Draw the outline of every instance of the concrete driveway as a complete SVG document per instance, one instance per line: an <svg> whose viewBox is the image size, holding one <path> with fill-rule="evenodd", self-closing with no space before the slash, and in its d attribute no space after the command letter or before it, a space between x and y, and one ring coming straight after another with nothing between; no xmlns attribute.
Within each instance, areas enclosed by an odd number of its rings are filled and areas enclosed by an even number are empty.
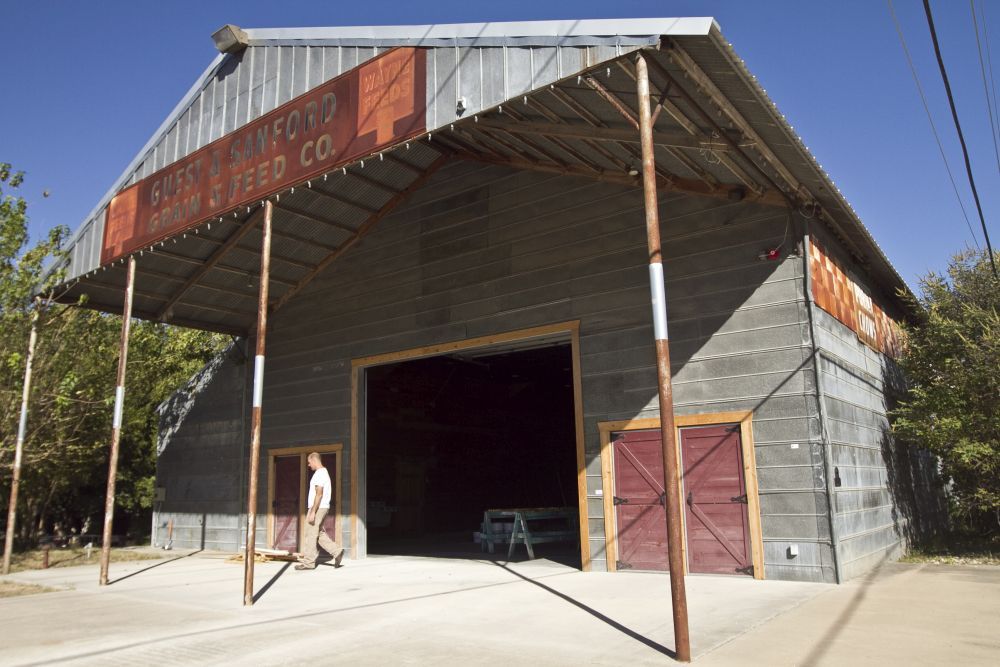
<svg viewBox="0 0 1000 667"><path fill-rule="evenodd" d="M991 665L1000 665L1000 566L955 566L888 563L875 572L836 588L780 615L696 660L699 667L721 665Z"/></svg>
<svg viewBox="0 0 1000 667"><path fill-rule="evenodd" d="M513 563L439 558L379 557L303 573L281 563L257 564L258 601L252 609L242 608L242 565L225 562L223 555L179 555L170 560L112 564L112 585L99 589L95 566L21 573L10 579L66 588L57 592L0 600L0 660L5 666L56 663L118 665L153 664L314 664L557 665L622 665L669 664L673 641L667 576L641 573L583 573L546 560ZM765 621L836 587L827 585L753 580L747 577L688 577L693 652L697 658Z"/></svg>
<svg viewBox="0 0 1000 667"><path fill-rule="evenodd" d="M23 665L57 663L115 665L295 664L426 665L667 665L673 648L667 576L641 573L585 574L547 560L513 563L440 558L379 557L301 573L282 563L257 565L257 604L249 610L242 607L242 564L225 563L225 556L200 553L163 560L112 564L112 586L98 588L96 566L21 573L8 579L65 588L56 592L0 600L0 665ZM1000 568L886 564L875 574L840 586L752 580L748 578L694 576L687 578L695 665L1000 665Z"/></svg>

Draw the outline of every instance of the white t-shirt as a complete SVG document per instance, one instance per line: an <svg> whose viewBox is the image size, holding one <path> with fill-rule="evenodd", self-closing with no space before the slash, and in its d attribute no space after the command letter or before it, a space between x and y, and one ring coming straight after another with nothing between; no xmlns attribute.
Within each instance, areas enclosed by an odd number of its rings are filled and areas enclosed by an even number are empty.
<svg viewBox="0 0 1000 667"><path fill-rule="evenodd" d="M309 486L307 502L307 511L313 507L315 496L315 486L321 486L323 490L319 507L319 509L329 509L332 495L332 485L330 476L328 471L325 467L317 470L313 473Z"/></svg>

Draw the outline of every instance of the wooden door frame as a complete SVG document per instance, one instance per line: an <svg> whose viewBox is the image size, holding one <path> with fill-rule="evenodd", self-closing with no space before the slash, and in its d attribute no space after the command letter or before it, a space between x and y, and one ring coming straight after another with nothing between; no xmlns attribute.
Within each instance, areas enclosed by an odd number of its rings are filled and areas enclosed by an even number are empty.
<svg viewBox="0 0 1000 667"><path fill-rule="evenodd" d="M298 536L302 536L307 510L305 506L307 494L306 467L306 459L309 453L316 452L323 454L334 453L336 469L333 481L334 486L333 490L335 533L333 540L342 545L342 522L343 514L341 510L342 499L342 443L335 443L268 449L266 453L268 457L267 516L267 545L273 549L275 516L273 510L275 487L275 458L283 456L300 455L300 482Z"/></svg>
<svg viewBox="0 0 1000 667"><path fill-rule="evenodd" d="M586 465L584 446L584 433L579 331L580 320L566 322L512 331L353 359L351 374L351 422L350 477L351 547L352 558L358 558L358 527L360 522L359 477L359 428L360 404L363 372L366 368L385 364L437 356L474 348L486 348L512 342L551 338L570 344L572 365L580 538L582 571L590 571L591 559L587 510Z"/></svg>
<svg viewBox="0 0 1000 667"><path fill-rule="evenodd" d="M680 458L680 429L685 427L718 425L739 423L740 427L741 443L753 569L755 579L765 579L763 545L752 427L752 410L687 415L675 415L675 422L678 459L678 470L682 470ZM616 516L613 503L614 488L613 454L611 450L611 433L633 430L660 429L660 417L617 421L599 422L601 463L606 544L605 553L608 572L617 571L618 554ZM686 520L682 511L682 554L686 575L688 571ZM683 505L683 483L678 486L680 496L678 500Z"/></svg>

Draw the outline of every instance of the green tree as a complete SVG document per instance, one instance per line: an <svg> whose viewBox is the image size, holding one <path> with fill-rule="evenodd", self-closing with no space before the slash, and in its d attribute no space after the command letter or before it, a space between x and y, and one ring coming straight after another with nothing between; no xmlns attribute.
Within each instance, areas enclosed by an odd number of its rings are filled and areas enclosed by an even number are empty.
<svg viewBox="0 0 1000 667"><path fill-rule="evenodd" d="M993 531L1000 527L1000 314L1000 282L993 276L986 253L967 251L952 258L946 275L930 273L920 281L921 296L915 300L922 317L907 328L907 346L901 363L912 388L907 397L894 412L894 431L904 439L935 454L940 459L942 476L951 482L950 494L954 518L962 527Z"/></svg>
<svg viewBox="0 0 1000 667"><path fill-rule="evenodd" d="M6 514L30 320L34 308L41 307L20 491L18 530L22 543L30 543L38 534L58 528L96 533L102 520L121 318L87 309L85 300L67 306L55 302L62 277L58 272L45 272L46 262L60 257L59 246L68 230L58 227L39 243L30 245L26 202L16 194L24 176L0 162L0 508ZM155 445L158 423L155 407L223 348L229 339L213 334L136 320L132 328L116 500L123 528L131 517L138 532L148 527L155 470ZM39 292L44 296L39 305L31 298Z"/></svg>

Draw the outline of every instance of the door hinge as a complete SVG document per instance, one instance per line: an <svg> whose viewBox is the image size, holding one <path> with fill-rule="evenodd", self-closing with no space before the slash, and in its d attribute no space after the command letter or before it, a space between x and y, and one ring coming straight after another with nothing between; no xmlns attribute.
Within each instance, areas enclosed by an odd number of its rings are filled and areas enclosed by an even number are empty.
<svg viewBox="0 0 1000 667"><path fill-rule="evenodd" d="M616 568L619 570L631 569L634 567L630 564L616 559Z"/></svg>
<svg viewBox="0 0 1000 667"><path fill-rule="evenodd" d="M626 498L622 498L617 496L613 496L613 505L615 506L623 504L628 504L630 499Z"/></svg>
<svg viewBox="0 0 1000 667"><path fill-rule="evenodd" d="M749 565L742 568L736 568L736 572L753 576L754 574L754 565Z"/></svg>
<svg viewBox="0 0 1000 667"><path fill-rule="evenodd" d="M666 492L662 492L658 497L658 502L661 506L665 507Z"/></svg>
<svg viewBox="0 0 1000 667"><path fill-rule="evenodd" d="M747 494L741 494L743 495L731 497L730 500L732 502L736 502L744 504L748 504Z"/></svg>

